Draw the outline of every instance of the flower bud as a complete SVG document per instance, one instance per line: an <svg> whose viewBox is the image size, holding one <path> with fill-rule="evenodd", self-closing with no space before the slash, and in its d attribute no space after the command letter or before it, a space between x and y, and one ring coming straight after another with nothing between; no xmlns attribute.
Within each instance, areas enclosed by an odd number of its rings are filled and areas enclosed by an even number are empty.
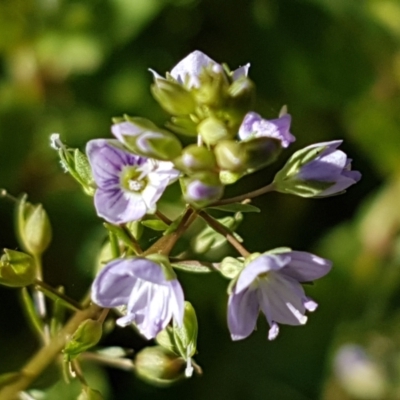
<svg viewBox="0 0 400 400"><path fill-rule="evenodd" d="M164 78L156 78L154 83L151 87L151 92L156 100L165 111L172 115L186 115L195 112L196 103L191 93L180 84Z"/></svg>
<svg viewBox="0 0 400 400"><path fill-rule="evenodd" d="M228 127L224 122L214 117L208 117L201 122L198 126L198 131L206 144L211 145L215 145L221 140L227 139L231 139L234 135Z"/></svg>
<svg viewBox="0 0 400 400"><path fill-rule="evenodd" d="M51 241L52 233L50 222L46 212L43 208L41 204L33 205L26 201L27 197L25 194L19 201L17 207L17 228L22 247L30 253L34 255L41 255L46 249Z"/></svg>
<svg viewBox="0 0 400 400"><path fill-rule="evenodd" d="M78 328L72 336L72 337L63 350L66 360L70 361L77 357L81 353L94 346L98 343L101 338L102 334L102 323L96 320L88 319L81 323Z"/></svg>
<svg viewBox="0 0 400 400"><path fill-rule="evenodd" d="M187 136L195 137L198 135L197 128L197 123L194 122L190 117L186 116L176 116L171 118L171 121L166 123L165 126L172 131L178 134L184 135Z"/></svg>
<svg viewBox="0 0 400 400"><path fill-rule="evenodd" d="M166 386L183 377L185 362L182 358L177 356L174 354L167 351L160 346L146 347L136 355L135 362L135 371L138 376L149 383L161 386Z"/></svg>
<svg viewBox="0 0 400 400"><path fill-rule="evenodd" d="M361 176L360 172L351 170L351 161L343 151L337 149L342 142L340 139L335 141L319 143L309 146L294 153L283 168L276 175L273 182L276 190L280 192L293 194L304 197L323 197L343 193L347 188L360 180Z"/></svg>
<svg viewBox="0 0 400 400"><path fill-rule="evenodd" d="M8 249L4 249L4 253L0 259L0 284L12 287L23 287L32 284L35 278L35 263L33 257L25 253Z"/></svg>
<svg viewBox="0 0 400 400"><path fill-rule="evenodd" d="M136 117L130 117L126 116L126 122L122 122L112 125L112 132L116 138L134 153L150 158L167 161L175 158L180 155L182 149L181 144L174 134L160 128L147 119Z"/></svg>
<svg viewBox="0 0 400 400"><path fill-rule="evenodd" d="M202 207L215 201L216 201L222 197L224 188L219 179L218 174L203 172L204 173L199 173L192 176L183 180L182 179L183 192L185 200L189 203L195 206Z"/></svg>
<svg viewBox="0 0 400 400"><path fill-rule="evenodd" d="M260 137L248 141L240 142L241 147L242 151L245 155L246 160L245 162L245 166L248 173L258 170L274 162L277 158L282 150L281 141L277 139L273 138L265 137Z"/></svg>
<svg viewBox="0 0 400 400"><path fill-rule="evenodd" d="M215 157L214 153L205 147L199 146L193 144L186 147L182 152L181 156L174 160L174 164L180 169L186 172L205 171L211 171L215 170L217 166Z"/></svg>
<svg viewBox="0 0 400 400"><path fill-rule="evenodd" d="M223 140L215 145L214 150L217 162L220 168L227 171L234 172L240 172L245 170L246 166L245 164L247 160L246 154L243 150L242 143L231 140Z"/></svg>
<svg viewBox="0 0 400 400"><path fill-rule="evenodd" d="M234 81L230 86L228 90L229 100L229 104L232 109L237 111L243 119L244 114L251 109L252 104L254 103L255 93L255 86L251 80L245 76L242 77Z"/></svg>
<svg viewBox="0 0 400 400"><path fill-rule="evenodd" d="M243 268L244 266L244 261L236 258L230 257L225 257L222 261L219 266L219 272L225 277L229 279L235 279L239 274Z"/></svg>

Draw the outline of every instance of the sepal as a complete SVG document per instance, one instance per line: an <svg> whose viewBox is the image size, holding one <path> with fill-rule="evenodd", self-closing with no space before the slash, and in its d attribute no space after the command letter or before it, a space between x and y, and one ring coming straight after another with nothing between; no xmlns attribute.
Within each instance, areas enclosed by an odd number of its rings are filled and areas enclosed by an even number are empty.
<svg viewBox="0 0 400 400"><path fill-rule="evenodd" d="M0 259L0 284L12 287L24 287L33 283L35 279L35 263L33 257L25 253L8 249L4 249L4 253Z"/></svg>

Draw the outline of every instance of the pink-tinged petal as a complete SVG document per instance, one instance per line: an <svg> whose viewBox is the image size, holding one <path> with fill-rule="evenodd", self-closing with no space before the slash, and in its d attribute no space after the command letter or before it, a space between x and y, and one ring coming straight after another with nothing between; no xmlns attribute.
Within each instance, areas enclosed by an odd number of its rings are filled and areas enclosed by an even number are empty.
<svg viewBox="0 0 400 400"><path fill-rule="evenodd" d="M259 311L258 301L256 291L252 290L245 290L238 294L231 294L229 298L228 307L228 326L231 334L232 340L241 340L249 336L254 331Z"/></svg>
<svg viewBox="0 0 400 400"><path fill-rule="evenodd" d="M92 285L92 293L91 295L93 302L103 307L110 308L120 306L128 303L132 288L137 280L133 275L131 264L126 260L122 260L118 259L110 263L104 268L100 272L95 279Z"/></svg>
<svg viewBox="0 0 400 400"><path fill-rule="evenodd" d="M305 311L303 300L305 297L304 291L299 283L289 278L286 278L278 272L277 273L271 272L265 280L264 279L260 285L258 292L260 299L260 306L265 315L270 317L267 320L290 325L302 325L306 323L307 317L304 315Z"/></svg>
<svg viewBox="0 0 400 400"><path fill-rule="evenodd" d="M235 293L239 293L250 286L253 281L261 274L271 271L278 270L282 268L290 261L290 257L286 256L276 255L270 255L266 254L258 257L247 265L242 271L236 284L235 289Z"/></svg>
<svg viewBox="0 0 400 400"><path fill-rule="evenodd" d="M127 193L120 189L106 190L98 189L95 194L94 198L97 214L109 222L117 224L124 223L141 219L146 214L147 209L141 195L133 193Z"/></svg>
<svg viewBox="0 0 400 400"><path fill-rule="evenodd" d="M332 262L328 260L307 252L295 251L289 251L291 252L281 253L290 257L290 261L282 268L281 273L294 279L300 282L311 282L324 276L332 269Z"/></svg>

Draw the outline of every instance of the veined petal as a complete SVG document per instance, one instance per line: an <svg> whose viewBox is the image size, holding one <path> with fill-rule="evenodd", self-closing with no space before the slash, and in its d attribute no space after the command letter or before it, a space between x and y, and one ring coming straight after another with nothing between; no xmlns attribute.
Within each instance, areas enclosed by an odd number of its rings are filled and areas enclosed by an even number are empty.
<svg viewBox="0 0 400 400"><path fill-rule="evenodd" d="M140 194L130 193L125 193L122 189L104 190L100 188L96 192L94 197L97 214L109 222L118 224L138 220L142 218L146 214L147 210L146 205Z"/></svg>
<svg viewBox="0 0 400 400"><path fill-rule="evenodd" d="M118 259L111 262L104 268L100 272L95 279L92 285L92 293L91 295L93 302L100 306L110 308L120 306L128 303L132 288L135 285L136 279L133 275L133 272L130 263L125 260Z"/></svg>
<svg viewBox="0 0 400 400"><path fill-rule="evenodd" d="M247 77L248 76L248 72L250 67L250 63L248 63L245 65L240 67L233 71L232 78L233 81L235 81L242 77L243 76Z"/></svg>
<svg viewBox="0 0 400 400"><path fill-rule="evenodd" d="M290 261L290 256L272 255L265 254L258 257L247 265L242 271L236 284L235 289L235 293L239 293L251 285L256 278L261 274L272 271L279 270Z"/></svg>
<svg viewBox="0 0 400 400"><path fill-rule="evenodd" d="M327 274L330 270L332 266L332 262L328 260L307 252L295 251L289 251L291 252L281 253L290 257L290 261L282 268L281 273L294 279L300 282L310 282L320 278Z"/></svg>
<svg viewBox="0 0 400 400"><path fill-rule="evenodd" d="M245 290L237 294L232 293L229 298L228 307L228 326L231 334L232 340L240 340L245 338L251 334L254 331L259 311L259 307L256 290Z"/></svg>

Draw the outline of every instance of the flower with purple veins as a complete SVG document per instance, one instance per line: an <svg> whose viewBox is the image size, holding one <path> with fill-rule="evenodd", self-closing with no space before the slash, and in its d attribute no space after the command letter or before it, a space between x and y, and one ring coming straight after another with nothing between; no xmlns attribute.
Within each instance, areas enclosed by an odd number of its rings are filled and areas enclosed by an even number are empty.
<svg viewBox="0 0 400 400"><path fill-rule="evenodd" d="M173 168L173 164L169 162L158 161L129 153L120 148L117 142L103 139L96 139L88 142L86 151L97 187L94 198L95 206L98 215L109 222L116 224L139 220L147 213L155 212L157 202L168 185L178 178L179 172Z"/></svg>
<svg viewBox="0 0 400 400"><path fill-rule="evenodd" d="M96 277L92 285L92 301L101 307L110 308L126 306L126 314L117 320L117 325L124 326L134 323L142 335L149 339L153 338L168 325L172 318L181 326L184 313L184 295L180 284L177 279L167 280L160 265L146 258L137 257L125 259L116 259L107 264Z"/></svg>
<svg viewBox="0 0 400 400"><path fill-rule="evenodd" d="M233 340L240 340L249 336L255 328L258 315L260 310L264 313L270 327L268 336L269 340L275 339L279 332L278 323L293 325L304 325L308 319L305 315L305 311L314 311L318 304L306 296L301 285L302 282L309 282L322 277L330 271L332 263L311 253L296 251L288 251L274 254L267 253L260 255L248 264L241 272L235 284L229 297L228 308L228 325Z"/></svg>
<svg viewBox="0 0 400 400"><path fill-rule="evenodd" d="M290 144L296 140L294 136L290 132L291 117L289 114L285 114L276 119L270 120L263 119L260 115L254 112L247 112L239 129L239 137L242 141L252 137L256 138L261 137L268 137L275 138L280 140L283 148L287 148Z"/></svg>

